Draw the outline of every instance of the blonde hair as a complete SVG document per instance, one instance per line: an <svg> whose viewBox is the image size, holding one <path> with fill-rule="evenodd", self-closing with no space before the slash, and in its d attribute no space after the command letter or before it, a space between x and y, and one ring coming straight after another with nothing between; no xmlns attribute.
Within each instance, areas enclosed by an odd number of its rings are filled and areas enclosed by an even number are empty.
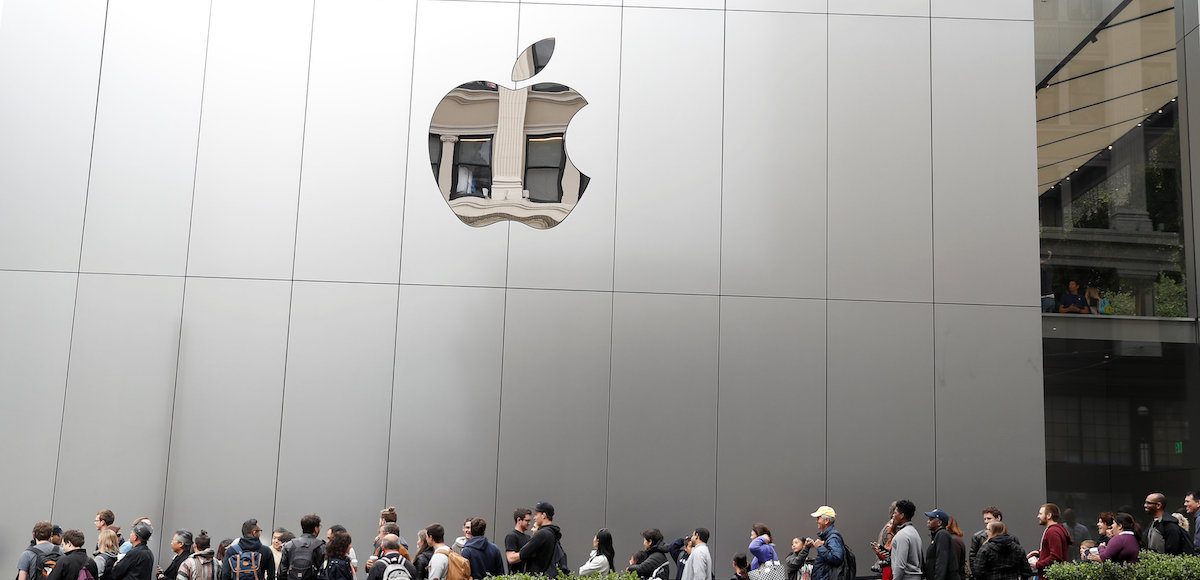
<svg viewBox="0 0 1200 580"><path fill-rule="evenodd" d="M119 547L117 534L110 529L105 529L99 533L98 540L98 548L100 552L105 553L118 551Z"/></svg>

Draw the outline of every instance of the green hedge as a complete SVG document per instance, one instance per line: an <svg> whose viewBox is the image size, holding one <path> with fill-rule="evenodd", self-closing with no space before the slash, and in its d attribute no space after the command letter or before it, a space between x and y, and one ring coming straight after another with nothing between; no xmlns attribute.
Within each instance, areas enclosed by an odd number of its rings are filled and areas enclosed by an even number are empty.
<svg viewBox="0 0 1200 580"><path fill-rule="evenodd" d="M1048 569L1045 575L1045 580L1200 580L1200 557L1192 556L1168 556L1147 551L1142 551L1137 564L1129 565L1115 564L1111 562L1097 563L1089 562L1063 563L1055 564Z"/></svg>

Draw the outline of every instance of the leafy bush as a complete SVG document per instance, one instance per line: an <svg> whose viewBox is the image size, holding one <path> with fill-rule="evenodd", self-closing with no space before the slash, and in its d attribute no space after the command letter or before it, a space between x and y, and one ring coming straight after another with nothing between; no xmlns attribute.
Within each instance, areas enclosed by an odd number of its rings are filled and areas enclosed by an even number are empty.
<svg viewBox="0 0 1200 580"><path fill-rule="evenodd" d="M1137 564L1125 565L1108 562L1100 563L1084 562L1055 564L1048 569L1045 575L1045 580L1200 580L1200 557L1192 556L1168 556L1147 551L1142 551Z"/></svg>

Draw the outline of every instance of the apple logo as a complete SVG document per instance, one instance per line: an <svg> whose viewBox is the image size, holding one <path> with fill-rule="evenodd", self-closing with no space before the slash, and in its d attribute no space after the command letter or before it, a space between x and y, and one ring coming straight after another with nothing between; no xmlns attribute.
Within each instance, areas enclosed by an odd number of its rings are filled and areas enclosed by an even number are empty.
<svg viewBox="0 0 1200 580"><path fill-rule="evenodd" d="M548 229L561 223L580 200L590 179L578 170L567 156L565 142L568 126L574 115L588 103L578 92L565 85L531 81L548 63L555 47L555 38L546 38L525 49L516 60L511 77L515 85L511 88L487 81L473 81L458 86L445 95L434 111L429 125L429 155L434 178L445 201L462 222L477 228L505 220L517 221L537 229Z"/></svg>

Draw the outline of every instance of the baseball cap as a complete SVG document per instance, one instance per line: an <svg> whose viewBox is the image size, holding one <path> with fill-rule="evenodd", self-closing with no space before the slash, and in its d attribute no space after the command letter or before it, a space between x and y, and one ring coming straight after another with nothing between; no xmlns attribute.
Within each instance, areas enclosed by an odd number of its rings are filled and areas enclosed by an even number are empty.
<svg viewBox="0 0 1200 580"><path fill-rule="evenodd" d="M948 524L950 517L948 513L940 509L936 509L931 511L923 513L928 518L933 518L940 519L943 523L943 525Z"/></svg>
<svg viewBox="0 0 1200 580"><path fill-rule="evenodd" d="M536 504L533 511L543 513L550 518L553 519L555 513L555 509L553 505L548 502L542 501Z"/></svg>
<svg viewBox="0 0 1200 580"><path fill-rule="evenodd" d="M811 517L821 517L836 518L836 512L832 507L828 506L820 506L816 511L811 514L810 513Z"/></svg>

